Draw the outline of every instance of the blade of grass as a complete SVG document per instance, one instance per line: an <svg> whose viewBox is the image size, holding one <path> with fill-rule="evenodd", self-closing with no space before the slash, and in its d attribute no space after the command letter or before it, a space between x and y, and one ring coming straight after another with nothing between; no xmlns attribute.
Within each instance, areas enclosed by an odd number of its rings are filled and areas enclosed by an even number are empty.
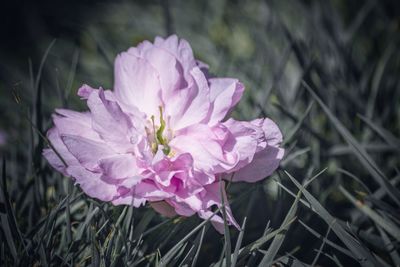
<svg viewBox="0 0 400 267"><path fill-rule="evenodd" d="M78 64L80 51L79 48L75 48L75 51L74 51L71 63L70 71L69 73L67 82L65 92L63 95L63 106L66 107L67 107L67 100L72 88L73 82L75 77L77 66Z"/></svg>
<svg viewBox="0 0 400 267"><path fill-rule="evenodd" d="M198 234L190 248L183 259L182 260L179 265L179 267L188 266L191 260L197 249L198 243L200 239L202 232L198 233Z"/></svg>
<svg viewBox="0 0 400 267"><path fill-rule="evenodd" d="M282 145L283 146L291 141L301 127L305 120L312 108L314 103L314 101L311 101L306 110L303 114L298 120L295 125L289 132L289 133L285 135L285 138Z"/></svg>
<svg viewBox="0 0 400 267"><path fill-rule="evenodd" d="M399 149L395 146L388 145L384 143L371 143L367 144L361 144L364 150L370 153L381 153L390 152L394 153L399 151ZM354 153L351 147L347 145L335 145L329 149L328 154L329 156L338 157L336 156L341 156Z"/></svg>
<svg viewBox="0 0 400 267"><path fill-rule="evenodd" d="M387 64L391 58L391 56L395 48L395 46L391 42L386 49L383 55L379 61L373 76L372 81L371 90L366 107L366 117L371 119L374 111L376 99L379 89L380 84Z"/></svg>
<svg viewBox="0 0 400 267"><path fill-rule="evenodd" d="M1 226L2 230L3 230L8 247L11 254L14 260L14 263L18 263L18 255L15 243L14 244L14 239L12 235L12 231L10 226L9 223L7 214L0 212ZM1 197L0 200L1 202Z"/></svg>
<svg viewBox="0 0 400 267"><path fill-rule="evenodd" d="M352 148L355 155L361 163L369 172L378 184L386 190L388 194L396 204L400 206L400 194L399 190L391 186L388 180L379 168L375 162L362 147L359 143L336 117L324 103L316 94L306 82L302 82L303 85L311 95L318 103L341 135Z"/></svg>
<svg viewBox="0 0 400 267"><path fill-rule="evenodd" d="M245 256L258 249L264 244L282 232L291 224L297 219L295 218L294 218L288 222L287 223L276 230L273 231L266 234L257 240L253 242L239 250L239 254L238 259Z"/></svg>
<svg viewBox="0 0 400 267"><path fill-rule="evenodd" d="M292 256L285 256L281 258L280 261L276 262L282 264L283 266L300 267L311 267L311 265L305 263L300 261L300 260ZM270 265L273 266L275 265Z"/></svg>
<svg viewBox="0 0 400 267"><path fill-rule="evenodd" d="M372 195L373 198L379 199L383 198L386 194L386 190L383 188L379 188L379 189L375 191ZM390 184L394 187L398 185L400 181L400 175L397 176L390 180Z"/></svg>
<svg viewBox="0 0 400 267"><path fill-rule="evenodd" d="M329 213L316 199L293 178L290 174L285 171L290 179L303 194L315 211L332 229L338 237L352 252L356 256L359 263L363 266L377 266L376 259L371 255L367 249L360 245L359 241L354 238L337 223L335 218L331 215Z"/></svg>
<svg viewBox="0 0 400 267"><path fill-rule="evenodd" d="M136 239L140 236L142 235L142 234L150 223L152 219L153 219L155 215L154 211L148 209L142 217L140 221L136 226L134 230L134 234L133 235L134 239Z"/></svg>
<svg viewBox="0 0 400 267"><path fill-rule="evenodd" d="M71 218L70 201L70 196L69 194L67 195L66 206L65 216L66 224L67 242L68 245L70 245L72 241L72 233Z"/></svg>
<svg viewBox="0 0 400 267"><path fill-rule="evenodd" d="M41 77L44 65L47 59L48 55L50 51L54 45L56 41L54 38L47 48L41 60L39 67L34 84L34 92L35 92L38 90L39 84L41 80Z"/></svg>
<svg viewBox="0 0 400 267"><path fill-rule="evenodd" d="M393 243L387 235L382 229L382 228L378 226L377 228L385 244L385 246L384 246L386 251L389 252L391 258L393 263L396 264L400 264L400 256L396 249L396 248Z"/></svg>
<svg viewBox="0 0 400 267"><path fill-rule="evenodd" d="M223 182L220 182L220 193L222 205L222 211L224 223L224 230L225 250L225 257L226 265L227 267L231 267L231 253L232 253L231 249L231 245L230 234L228 225L227 221L227 217L225 205L225 196L223 190L225 189L223 188L224 184Z"/></svg>
<svg viewBox="0 0 400 267"><path fill-rule="evenodd" d="M235 267L237 262L238 257L240 248L242 243L244 233L246 224L247 217L245 217L243 221L239 235L236 243L234 252L232 256L232 266Z"/></svg>
<svg viewBox="0 0 400 267"><path fill-rule="evenodd" d="M288 229L289 228L285 229L285 233L282 235L277 235L274 239L272 243L263 258L260 264L264 266L268 266L272 264L276 255L284 240L286 233ZM301 196L301 190L299 190L292 205L287 214L282 224L283 225L284 225L295 217L297 210L299 200L300 202ZM310 184L324 172L327 170L323 168L323 170L313 177L304 181L304 188L305 188Z"/></svg>
<svg viewBox="0 0 400 267"><path fill-rule="evenodd" d="M298 202L301 196L301 191L299 191L297 195L283 222L280 228L282 228L284 224L288 226L284 228L283 227L284 231L280 234L276 235L275 237L263 258L260 264L262 266L270 266L274 260L275 257L277 253L283 242L289 227L288 222L294 219L297 211Z"/></svg>
<svg viewBox="0 0 400 267"><path fill-rule="evenodd" d="M388 131L375 123L370 119L360 114L356 115L363 121L381 137L386 143L395 148L398 150L400 150L400 140L394 136L393 135L393 134Z"/></svg>
<svg viewBox="0 0 400 267"><path fill-rule="evenodd" d="M311 265L311 266L315 266L318 261L318 260L320 256L323 251L323 249L325 245L326 241L328 238L329 234L331 230L331 229L329 226L328 229L325 235L325 236L322 241L321 245L318 250L317 253L317 254L313 260L312 264Z"/></svg>
<svg viewBox="0 0 400 267"><path fill-rule="evenodd" d="M179 250L177 254L175 255L170 264L172 266L178 266L178 264L177 264L182 255L186 248L188 244L189 243L185 243ZM159 266L159 262L160 261L156 262L156 266Z"/></svg>
<svg viewBox="0 0 400 267"><path fill-rule="evenodd" d="M331 260L339 267L343 267L343 265L337 258L334 254L332 255L328 254L324 252L321 252L321 254L325 256Z"/></svg>
<svg viewBox="0 0 400 267"><path fill-rule="evenodd" d="M220 210L219 207L212 215L197 226L191 231L183 238L162 257L160 261L160 267L167 266L167 265L172 258L176 253L181 246L194 234L199 230L207 223L209 222L211 218L217 214Z"/></svg>
<svg viewBox="0 0 400 267"><path fill-rule="evenodd" d="M302 220L299 220L299 223L308 231L313 235L318 238L322 240L327 244L333 248L334 248L345 255L355 260L357 260L353 254L347 249L342 247L335 243L331 241L327 238L320 234L316 231L310 227L305 224Z"/></svg>
<svg viewBox="0 0 400 267"><path fill-rule="evenodd" d="M322 143L327 145L330 144L329 140L327 140L324 136L317 132L305 121L304 121L302 125L304 130L307 130L308 132ZM300 119L296 117L297 116L293 114L282 106L276 103L273 103L281 112L296 123L297 123L301 120Z"/></svg>
<svg viewBox="0 0 400 267"><path fill-rule="evenodd" d="M19 242L23 247L26 254L27 249L24 240L23 240L21 231L19 228L14 210L11 205L9 193L8 192L6 175L7 171L6 162L5 158L3 158L2 163L2 181L0 185L0 205L3 201L5 208L5 215L2 214L2 221L4 222L4 226L9 229L8 234L5 228L5 234L8 235L14 233ZM9 244L14 248L9 248L14 250L16 247L13 242ZM11 238L11 236L7 237ZM8 239L8 241L12 241L10 240Z"/></svg>
<svg viewBox="0 0 400 267"><path fill-rule="evenodd" d="M368 206L364 204L351 195L345 188L340 185L339 184L339 189L342 194L355 206L364 214L374 221L377 224L381 227L388 233L392 236L397 240L400 241L400 229L392 222L387 218L386 219L381 216L376 212L373 210Z"/></svg>
<svg viewBox="0 0 400 267"><path fill-rule="evenodd" d="M307 153L311 151L311 148L309 147L305 147L307 148L300 149L290 154L285 158L282 160L281 164L282 166L286 166L288 163L292 161L298 157Z"/></svg>
<svg viewBox="0 0 400 267"><path fill-rule="evenodd" d="M197 248L196 252L192 261L191 267L195 267L198 259L203 242L204 238L204 235L206 231L206 226L203 226L200 236L200 239L198 243L197 244Z"/></svg>
<svg viewBox="0 0 400 267"><path fill-rule="evenodd" d="M77 230L76 239L77 240L81 240L84 233L88 228L90 225L90 223L94 216L99 212L99 208L97 207L92 210L92 211L87 213L86 217L84 222L80 224Z"/></svg>

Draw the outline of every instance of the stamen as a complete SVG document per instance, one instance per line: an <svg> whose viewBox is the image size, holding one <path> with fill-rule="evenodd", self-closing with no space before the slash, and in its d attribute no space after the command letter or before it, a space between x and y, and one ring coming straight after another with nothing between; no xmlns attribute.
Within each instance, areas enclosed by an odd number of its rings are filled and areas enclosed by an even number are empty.
<svg viewBox="0 0 400 267"><path fill-rule="evenodd" d="M162 145L163 149L162 150L164 154L168 156L170 154L171 150L171 149L168 145L168 138L165 138L163 135L166 125L166 123L163 117L163 110L161 106L159 106L159 110L160 116L159 120L160 122L160 126L156 131L155 119L154 115L151 116L151 120L153 129L153 136L154 140L155 141L151 142L151 147L154 154L156 153L158 149L158 145Z"/></svg>
<svg viewBox="0 0 400 267"><path fill-rule="evenodd" d="M163 149L162 149L164 154L168 156L170 154L171 150L171 148L166 144L165 144Z"/></svg>
<svg viewBox="0 0 400 267"><path fill-rule="evenodd" d="M153 134L154 140L151 145L152 151L155 154L157 152L158 148L158 142L156 137L155 134ZM154 115L152 115L151 118L153 130L153 133L157 132L156 131L154 117Z"/></svg>
<svg viewBox="0 0 400 267"><path fill-rule="evenodd" d="M157 141L158 140L160 144L164 145L166 144L166 140L163 137L163 132L165 128L165 122L163 118L163 111L161 106L159 106L160 118L160 126L156 133L157 137Z"/></svg>

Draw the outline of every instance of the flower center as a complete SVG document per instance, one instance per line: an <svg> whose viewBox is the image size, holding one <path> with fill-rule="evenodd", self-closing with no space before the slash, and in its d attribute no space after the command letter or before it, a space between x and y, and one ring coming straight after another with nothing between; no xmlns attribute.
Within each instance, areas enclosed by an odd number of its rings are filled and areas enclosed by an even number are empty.
<svg viewBox="0 0 400 267"><path fill-rule="evenodd" d="M152 129L151 133L148 132L148 137L151 144L152 151L155 155L157 153L159 145L160 145L164 146L162 150L164 154L168 156L170 154L171 150L171 149L168 144L168 138L164 136L164 132L166 129L166 123L163 117L163 110L161 106L159 108L159 121L160 125L156 126L155 122L155 118L153 114L151 117Z"/></svg>

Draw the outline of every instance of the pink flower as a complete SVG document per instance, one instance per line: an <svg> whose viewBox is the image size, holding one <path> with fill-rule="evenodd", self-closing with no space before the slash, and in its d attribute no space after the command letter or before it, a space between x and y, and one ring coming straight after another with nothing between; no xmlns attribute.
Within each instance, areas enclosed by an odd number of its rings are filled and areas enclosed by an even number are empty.
<svg viewBox="0 0 400 267"><path fill-rule="evenodd" d="M221 187L225 198L223 180L256 182L271 174L278 166L285 151L279 147L282 136L276 124L269 119L257 119L249 122L226 119L228 113L237 104L245 88L236 78L210 78L206 73L208 67L194 59L192 49L186 41L174 35L164 39L156 37L154 44L146 41L120 54L115 61L115 76L114 91L92 88L84 84L77 93L86 100L90 111L82 113L58 108L53 116L54 127L48 131L48 138L65 163L57 155L52 149L45 149L43 153L53 167L64 174L73 178L89 196L118 205L132 205L137 207L149 201L155 210L167 216L179 215L190 216L196 213L205 220L211 216L213 207L221 207ZM223 219L217 215L210 219L218 231L223 232ZM237 226L228 204L226 208L229 223Z"/></svg>

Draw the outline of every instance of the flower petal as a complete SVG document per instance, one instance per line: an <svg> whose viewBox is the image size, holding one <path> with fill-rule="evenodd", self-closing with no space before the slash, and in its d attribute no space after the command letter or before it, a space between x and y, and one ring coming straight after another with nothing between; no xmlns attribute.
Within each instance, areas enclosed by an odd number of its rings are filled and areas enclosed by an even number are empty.
<svg viewBox="0 0 400 267"><path fill-rule="evenodd" d="M261 128L254 125L250 122L242 121L238 121L230 119L223 124L229 129L233 137L231 143L227 144L226 147L231 146L230 150L238 154L239 160L236 166L232 169L226 172L232 172L237 170L248 164L252 161L255 154L257 150L261 138L264 138L264 134Z"/></svg>
<svg viewBox="0 0 400 267"><path fill-rule="evenodd" d="M209 125L214 125L219 122L223 120L227 114L238 102L242 96L244 89L244 85L236 79L228 78L212 78L208 80L210 87L210 100L212 104L212 109L210 109Z"/></svg>
<svg viewBox="0 0 400 267"><path fill-rule="evenodd" d="M157 187L153 181L149 180L144 180L138 184L134 186L133 190L133 194L135 197L144 198L149 201L160 201L166 198L169 198L173 196L170 192L166 192Z"/></svg>
<svg viewBox="0 0 400 267"><path fill-rule="evenodd" d="M188 80L188 87L178 90L167 99L164 99L166 114L169 118L170 125L172 129L177 130L202 122L206 119L210 109L209 88L205 76L198 67L194 67L190 72L190 80Z"/></svg>
<svg viewBox="0 0 400 267"><path fill-rule="evenodd" d="M96 198L103 201L110 201L119 195L115 186L102 181L100 173L95 173L88 170L80 166L71 166L66 169L68 174L75 178L75 180L81 187L84 192L91 197Z"/></svg>
<svg viewBox="0 0 400 267"><path fill-rule="evenodd" d="M174 94L176 90L187 87L187 83L183 77L183 71L182 67L173 54L172 54L166 50L156 46L152 46L151 48L147 49L143 56L147 61L156 71L158 75L160 81L160 85L162 89L161 96L162 100L169 99L173 93Z"/></svg>
<svg viewBox="0 0 400 267"><path fill-rule="evenodd" d="M97 132L93 130L92 125L92 121L90 113L84 112L76 112L69 110L59 109L55 111L58 113L53 115L53 121L60 134L68 134L75 135L87 138L93 140L97 141L101 141L100 137Z"/></svg>
<svg viewBox="0 0 400 267"><path fill-rule="evenodd" d="M54 127L47 132L47 137L54 148L57 152L56 154L53 148L43 149L43 155L47 160L53 168L54 168L65 175L68 176L66 169L68 166L79 165L78 160L69 152L67 148L62 141L60 137L58 129ZM64 161L60 160L60 156Z"/></svg>
<svg viewBox="0 0 400 267"><path fill-rule="evenodd" d="M171 218L177 215L173 207L166 202L164 201L160 201L156 202L151 202L150 204L153 209L164 216Z"/></svg>
<svg viewBox="0 0 400 267"><path fill-rule="evenodd" d="M284 149L279 147L282 140L282 135L279 129L275 123L271 120L267 118L263 120L262 128L264 132L264 137L266 144L264 149L256 153L252 161L247 165L237 171L233 176L232 181L236 182L240 181L251 182L256 182L272 174L277 168L284 155Z"/></svg>
<svg viewBox="0 0 400 267"><path fill-rule="evenodd" d="M119 152L124 153L133 150L132 144L131 142L132 138L137 138L140 133L134 128L129 116L123 112L117 102L106 99L104 91L101 89L90 95L87 103L91 111L92 119L92 128L100 135L103 140L113 146L113 148Z"/></svg>
<svg viewBox="0 0 400 267"><path fill-rule="evenodd" d="M100 159L104 158L109 157L116 154L116 152L104 143L93 141L89 139L83 137L71 135L61 135L61 138L68 150L84 167L90 170L94 170L98 167L98 163Z"/></svg>
<svg viewBox="0 0 400 267"><path fill-rule="evenodd" d="M197 124L186 128L178 132L174 139L170 141L171 148L181 153L187 153L191 154L194 160L194 167L207 173L217 173L227 169L230 169L237 164L238 160L235 153L230 153L223 149L223 143L219 138L226 133L230 134L228 131L219 128L213 129L204 124ZM222 134L218 132L222 130Z"/></svg>
<svg viewBox="0 0 400 267"><path fill-rule="evenodd" d="M135 207L139 207L145 204L146 203L146 199L145 198L135 197L129 194L126 195L122 196L121 196L113 200L112 199L112 204L115 205L130 205Z"/></svg>
<svg viewBox="0 0 400 267"><path fill-rule="evenodd" d="M221 192L224 198L227 223L234 226L238 229L240 229L240 227L234 218L231 211L227 197L226 198L225 186L223 181L221 181L205 186L205 193L202 198L204 207L202 211L198 212L199 216L204 219L208 219L214 213L210 211L211 206L216 206L221 208L222 206ZM224 230L224 222L222 218L215 214L211 219L211 221L216 230L222 234L223 234ZM221 186L222 188L222 193L221 190ZM222 183L222 185L219 184ZM222 209L221 212L222 214Z"/></svg>
<svg viewBox="0 0 400 267"><path fill-rule="evenodd" d="M265 178L273 173L277 168L284 154L284 149L276 147L268 147L265 149L255 154L253 161L249 164L238 170L233 176L232 182L236 182L240 181L249 182L256 182Z"/></svg>
<svg viewBox="0 0 400 267"><path fill-rule="evenodd" d="M179 39L176 35L172 35L165 39L160 37L156 37L154 43L155 46L162 48L166 50L172 54L180 63L183 68L185 78L189 74L190 70L197 65L193 55L193 52L188 42L183 39Z"/></svg>
<svg viewBox="0 0 400 267"><path fill-rule="evenodd" d="M144 59L127 52L124 52L117 56L115 63L115 79L114 86L115 94L119 102L124 103L124 104L137 107L140 111L145 112L149 117L153 115L156 117L158 116L158 107L161 106L160 91L161 91L160 82L155 69Z"/></svg>
<svg viewBox="0 0 400 267"><path fill-rule="evenodd" d="M139 175L138 168L136 164L136 160L135 157L129 154L117 154L119 155L114 155L110 157L104 158L99 160L99 166L104 175L110 178L116 179L120 179L124 178L137 176Z"/></svg>
<svg viewBox="0 0 400 267"><path fill-rule="evenodd" d="M282 134L279 128L273 121L268 118L265 118L263 123L262 128L265 134L265 138L268 146L279 146L283 139Z"/></svg>

